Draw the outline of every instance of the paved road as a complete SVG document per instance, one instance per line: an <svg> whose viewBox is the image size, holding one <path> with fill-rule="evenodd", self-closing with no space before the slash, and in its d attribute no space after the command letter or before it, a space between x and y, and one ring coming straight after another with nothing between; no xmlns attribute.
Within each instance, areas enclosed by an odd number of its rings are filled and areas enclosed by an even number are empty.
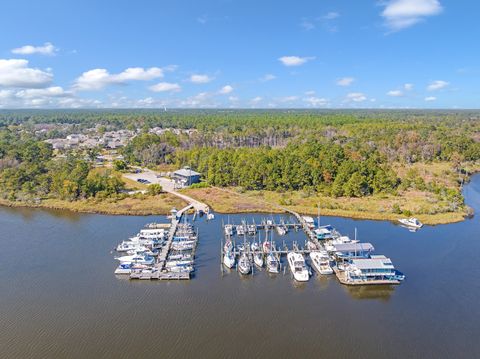
<svg viewBox="0 0 480 359"><path fill-rule="evenodd" d="M132 180L136 181L139 179L143 179L147 180L152 184L160 184L164 191L172 194L184 200L190 204L194 205L195 210L200 210L206 212L209 206L184 194L180 193L175 190L174 182L170 178L159 177L157 173L149 169L142 169L142 173L131 173L123 174L123 176Z"/></svg>

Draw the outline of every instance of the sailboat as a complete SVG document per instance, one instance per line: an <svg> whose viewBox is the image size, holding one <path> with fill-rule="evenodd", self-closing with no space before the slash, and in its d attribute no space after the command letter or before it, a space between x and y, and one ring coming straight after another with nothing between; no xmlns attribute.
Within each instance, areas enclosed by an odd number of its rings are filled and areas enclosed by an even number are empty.
<svg viewBox="0 0 480 359"><path fill-rule="evenodd" d="M248 257L247 253L243 252L240 257L239 261L238 262L238 270L241 274L246 275L250 273L251 269L251 263L249 258Z"/></svg>
<svg viewBox="0 0 480 359"><path fill-rule="evenodd" d="M229 250L225 252L223 260L224 265L228 268L233 268L233 267L235 264L235 257L232 251Z"/></svg>
<svg viewBox="0 0 480 359"><path fill-rule="evenodd" d="M249 250L248 246L246 242L246 238L244 235L244 239L243 250L238 261L238 265L237 268L240 273L244 275L246 275L250 273L251 269L251 262L249 257L247 253Z"/></svg>

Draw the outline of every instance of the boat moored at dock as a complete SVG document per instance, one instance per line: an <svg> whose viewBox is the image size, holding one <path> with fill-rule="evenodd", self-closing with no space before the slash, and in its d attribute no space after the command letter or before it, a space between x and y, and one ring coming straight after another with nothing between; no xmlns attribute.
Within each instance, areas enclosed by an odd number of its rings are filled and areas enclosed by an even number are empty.
<svg viewBox="0 0 480 359"><path fill-rule="evenodd" d="M306 265L303 255L299 253L293 252L287 253L287 258L290 268L295 280L300 282L309 281L309 271Z"/></svg>

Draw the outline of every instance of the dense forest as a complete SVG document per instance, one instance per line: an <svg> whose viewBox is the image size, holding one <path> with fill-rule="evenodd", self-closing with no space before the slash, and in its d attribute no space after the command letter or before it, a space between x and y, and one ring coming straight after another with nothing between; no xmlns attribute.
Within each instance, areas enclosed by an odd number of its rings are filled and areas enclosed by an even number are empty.
<svg viewBox="0 0 480 359"><path fill-rule="evenodd" d="M3 198L13 201L18 200L30 200L40 197L49 196L69 200L74 200L92 197L106 197L119 194L124 187L124 183L117 176L113 176L107 171L102 173L94 170L91 161L74 154L70 154L64 157L54 157L51 146L26 134L13 133L8 130L2 130L0 134L0 187Z"/></svg>
<svg viewBox="0 0 480 359"><path fill-rule="evenodd" d="M5 198L18 199L25 197L50 195L71 200L96 196L111 196L119 193L123 187L121 180L111 174L94 171L87 154L74 151L57 154L42 140L74 133L126 129L139 132L121 151L127 164L153 167L167 165L178 167L188 165L201 172L206 183L217 186L238 186L247 189L263 189L276 191L299 190L318 192L336 197L360 197L380 193L392 193L411 188L439 193L458 198L459 192L444 188L435 181L424 181L420 174L412 172L401 178L394 169L397 164L431 163L436 161L451 162L453 172L461 172L463 163L480 160L480 118L478 113L467 111L356 111L259 110L231 111L226 110L184 111L35 111L0 111L0 190ZM55 125L40 133L36 130L46 124ZM159 134L151 132L151 128L170 129Z"/></svg>

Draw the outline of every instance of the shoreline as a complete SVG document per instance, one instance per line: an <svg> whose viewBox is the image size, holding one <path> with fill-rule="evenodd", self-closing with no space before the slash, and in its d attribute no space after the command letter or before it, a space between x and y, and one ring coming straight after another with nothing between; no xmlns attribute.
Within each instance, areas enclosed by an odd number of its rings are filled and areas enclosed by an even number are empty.
<svg viewBox="0 0 480 359"><path fill-rule="evenodd" d="M0 199L0 206L11 208L28 208L67 211L74 213L109 215L122 216L120 215L137 216L168 215L173 207L179 208L186 203L175 196L180 205L175 206L171 201L162 203L162 206L152 207L151 202L146 199L131 199L137 201L136 206L128 207L119 206L118 202L123 201L114 202L86 200L79 202L72 202L55 200L51 201L49 200L39 203L16 202ZM306 208L299 206L282 206L264 202L262 206L240 207L222 207L208 201L204 201L215 212L221 214L264 213L279 214L286 213L286 209L293 210L303 215L317 216L317 211L316 207ZM399 218L406 217L401 214L357 211L353 210L333 209L321 208L321 215L328 217L336 217L349 218L355 220L368 220L397 222ZM423 214L413 215L420 219L426 225L434 225L449 224L461 222L469 218L467 212L448 212L439 214L427 215Z"/></svg>

